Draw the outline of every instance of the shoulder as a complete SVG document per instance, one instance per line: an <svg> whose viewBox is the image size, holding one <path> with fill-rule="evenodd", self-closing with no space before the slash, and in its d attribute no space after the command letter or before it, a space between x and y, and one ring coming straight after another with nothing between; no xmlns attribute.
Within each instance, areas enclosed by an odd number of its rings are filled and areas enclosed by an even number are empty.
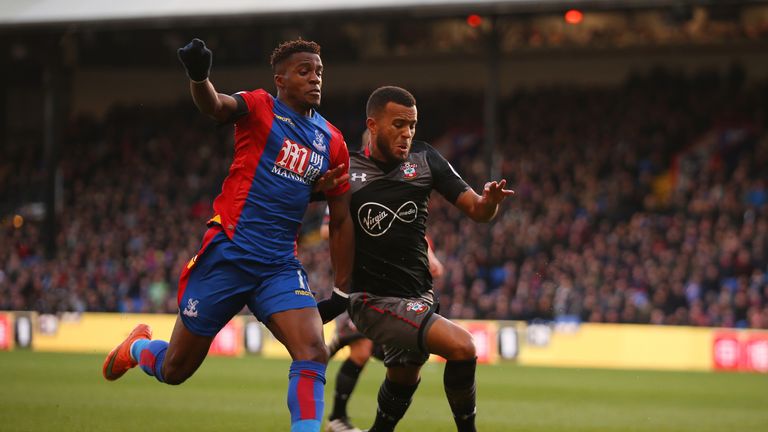
<svg viewBox="0 0 768 432"><path fill-rule="evenodd" d="M440 163L443 159L439 152L433 147L428 143L424 141L413 141L411 148L411 154L414 158L419 159L425 160L431 166L436 164L440 166Z"/></svg>
<svg viewBox="0 0 768 432"><path fill-rule="evenodd" d="M419 153L426 152L428 153L435 150L434 149L431 145L430 146L427 142L418 140L413 140L412 143L410 152L413 153Z"/></svg>
<svg viewBox="0 0 768 432"><path fill-rule="evenodd" d="M319 114L318 115L326 125L330 133L336 135L342 135L341 131L334 125L329 121L323 117Z"/></svg>
<svg viewBox="0 0 768 432"><path fill-rule="evenodd" d="M341 131L329 121L322 116L318 113L316 113L319 123L325 125L329 134L330 134L333 140L341 140L343 143L343 135Z"/></svg>
<svg viewBox="0 0 768 432"><path fill-rule="evenodd" d="M343 135L341 131L331 123L318 114L317 113L319 119L326 127L327 131L330 135L330 147L332 153L337 152L342 149L344 150L345 156L348 152L346 143Z"/></svg>
<svg viewBox="0 0 768 432"><path fill-rule="evenodd" d="M357 151L351 151L349 154L350 160L351 162L358 161L363 161L368 160L368 158L361 149Z"/></svg>
<svg viewBox="0 0 768 432"><path fill-rule="evenodd" d="M274 102L273 96L264 89L257 89L253 90L247 91L241 91L237 92L234 96L239 96L243 98L250 108L255 104L262 103L267 104L271 106Z"/></svg>
<svg viewBox="0 0 768 432"><path fill-rule="evenodd" d="M245 96L246 95L257 98L270 99L272 98L271 94L269 94L266 90L259 88L260 89L250 90L246 90L238 91L236 94Z"/></svg>

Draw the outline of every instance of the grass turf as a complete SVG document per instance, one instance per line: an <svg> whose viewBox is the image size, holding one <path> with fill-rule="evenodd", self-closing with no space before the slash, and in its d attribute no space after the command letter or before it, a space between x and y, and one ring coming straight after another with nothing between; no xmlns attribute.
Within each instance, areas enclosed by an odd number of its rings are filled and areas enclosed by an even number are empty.
<svg viewBox="0 0 768 432"><path fill-rule="evenodd" d="M187 432L204 431L287 431L289 419L285 402L288 361L257 358L209 358L193 378L180 386L161 385L137 369L116 382L106 382L101 376L102 355L17 352L0 352L0 431L146 431L175 430ZM563 431L586 432L690 432L768 431L768 375L536 368L502 365L478 367L479 404L478 429L482 432L532 432ZM455 431L442 388L442 364L428 364L410 410L398 427L399 432L427 432ZM372 362L364 373L348 408L353 421L361 427L370 427L375 410L377 389L385 371L380 363ZM331 362L325 403L332 401L332 387L340 362Z"/></svg>

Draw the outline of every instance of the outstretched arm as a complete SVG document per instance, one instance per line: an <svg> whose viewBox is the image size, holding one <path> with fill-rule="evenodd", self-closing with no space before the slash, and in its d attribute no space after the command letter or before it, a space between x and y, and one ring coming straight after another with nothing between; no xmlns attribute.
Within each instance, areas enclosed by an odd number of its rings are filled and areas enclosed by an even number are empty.
<svg viewBox="0 0 768 432"><path fill-rule="evenodd" d="M202 40L196 38L176 52L185 69L190 80L190 90L195 104L202 113L222 123L231 120L234 114L240 110L236 99L229 95L218 93L208 78L212 64L212 52Z"/></svg>
<svg viewBox="0 0 768 432"><path fill-rule="evenodd" d="M190 80L190 89L195 104L202 113L212 118L221 123L229 122L235 113L239 111L237 100L232 96L216 92L214 85L207 79L202 82L195 82Z"/></svg>
<svg viewBox="0 0 768 432"><path fill-rule="evenodd" d="M515 191L504 189L507 180L487 182L481 196L472 190L447 161L431 146L427 145L427 159L435 179L435 189L472 219L477 222L488 222L494 218L498 209L498 204L508 196L512 195Z"/></svg>
<svg viewBox="0 0 768 432"><path fill-rule="evenodd" d="M330 220L328 225L329 231L329 243L331 260L335 278L334 288L331 297L318 303L318 310L323 323L327 323L346 310L349 303L348 294L351 283L351 278L354 255L354 228L349 209L351 193L348 191L341 195L328 198Z"/></svg>
<svg viewBox="0 0 768 432"><path fill-rule="evenodd" d="M473 220L477 222L488 222L494 218L498 210L498 206L505 198L514 194L513 190L503 189L507 181L503 179L498 182L494 181L486 183L483 190L483 194L479 195L471 189L464 191L456 200L455 205Z"/></svg>
<svg viewBox="0 0 768 432"><path fill-rule="evenodd" d="M328 201L330 218L329 223L329 243L331 259L335 277L335 287L346 293L350 289L353 260L354 258L354 228L349 209L351 194L349 191L341 195L333 197L329 197Z"/></svg>

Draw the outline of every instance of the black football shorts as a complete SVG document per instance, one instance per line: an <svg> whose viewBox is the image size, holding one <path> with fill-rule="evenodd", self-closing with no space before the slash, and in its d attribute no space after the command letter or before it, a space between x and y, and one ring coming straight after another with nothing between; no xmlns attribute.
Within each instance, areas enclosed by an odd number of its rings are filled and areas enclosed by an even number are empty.
<svg viewBox="0 0 768 432"><path fill-rule="evenodd" d="M425 341L428 330L437 319L435 313L434 294L431 290L424 293L419 297L408 298L377 296L366 292L357 292L350 295L349 315L357 329L376 343L384 346L384 362L386 367L401 365L422 365L429 359L429 351Z"/></svg>

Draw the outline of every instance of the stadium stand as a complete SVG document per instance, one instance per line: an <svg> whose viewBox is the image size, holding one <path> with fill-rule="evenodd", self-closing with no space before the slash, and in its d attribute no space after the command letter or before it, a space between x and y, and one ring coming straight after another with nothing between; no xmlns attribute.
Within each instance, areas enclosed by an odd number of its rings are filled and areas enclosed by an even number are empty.
<svg viewBox="0 0 768 432"><path fill-rule="evenodd" d="M430 235L447 274L436 282L444 313L449 317L536 320L578 319L582 321L763 328L768 328L768 188L767 83L745 85L744 72L735 65L726 73L705 70L692 76L664 70L630 77L623 86L608 88L546 88L519 91L501 102L505 128L496 150L502 173L518 192L498 221L488 227L461 222L457 211L442 200L433 200ZM2 213L0 260L0 310L176 312L175 291L179 271L198 248L196 233L210 215L210 205L231 158L230 129L199 120L188 101L176 105L159 107L113 107L102 120L80 117L66 125L59 180L63 191L56 257L48 259L41 248L40 227L31 210L22 218ZM486 174L482 161L480 120L464 115L482 102L469 94L450 95L452 106L468 107L467 112L445 108L445 93L416 94L424 113L436 110L441 123L428 125L417 134L432 143L454 163L476 189ZM0 194L33 193L40 168L32 154L20 153L0 156ZM331 285L326 245L313 239L311 222L299 252L320 298ZM327 118L346 116L341 124L353 125L348 113L325 111ZM361 128L344 132L356 137Z"/></svg>

